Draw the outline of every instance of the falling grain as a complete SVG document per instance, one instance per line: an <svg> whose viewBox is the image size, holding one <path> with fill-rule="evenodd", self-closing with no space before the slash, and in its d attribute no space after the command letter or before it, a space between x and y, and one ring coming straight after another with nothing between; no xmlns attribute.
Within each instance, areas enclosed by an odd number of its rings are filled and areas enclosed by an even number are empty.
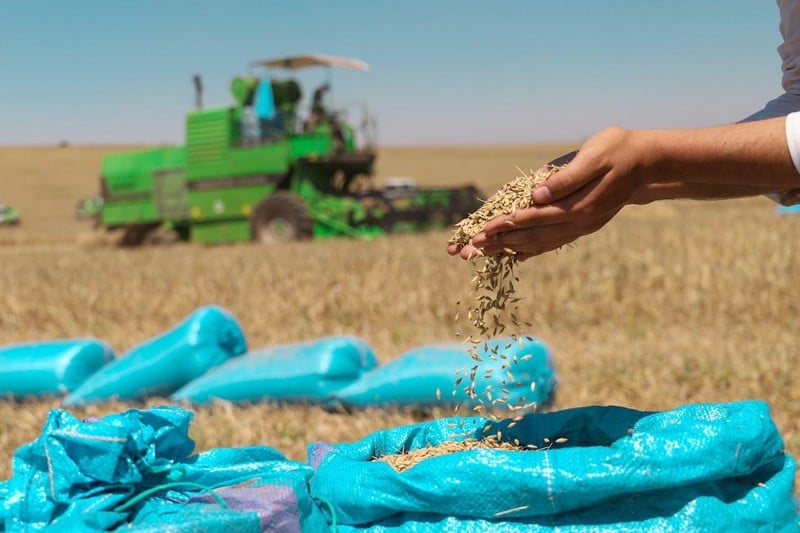
<svg viewBox="0 0 800 533"><path fill-rule="evenodd" d="M511 335L512 341L523 347L523 336L518 335L522 323L514 312L518 310L515 283L520 280L517 274L518 261L516 251L504 247L503 252L486 256L479 249L468 258L476 264L475 274L471 281L471 301L466 314L469 325L477 332L467 337L467 342L474 345L467 350L473 359L480 361L481 357L476 348L483 344L483 354L489 353L487 340L504 334L510 325L516 328L517 332ZM478 209L456 224L456 229L448 244L469 245L477 234L483 232L488 222L502 215L509 215L503 222L512 232L515 225L512 219L517 210L532 206L532 192L540 184L564 167L547 166L537 171L527 173L520 171L520 175L503 186ZM496 361L498 356L504 360L510 359L494 347L488 359ZM493 400L491 394L484 394L490 403L506 402L509 396L507 392L504 397ZM475 371L471 375L470 397L475 398ZM512 383L516 380L509 370L506 375ZM512 365L504 362L502 369L510 369ZM518 360L514 357L512 366L517 366ZM513 343L508 343L504 349L509 350ZM531 356L523 356L521 360L526 361ZM461 315L456 313L456 322Z"/></svg>

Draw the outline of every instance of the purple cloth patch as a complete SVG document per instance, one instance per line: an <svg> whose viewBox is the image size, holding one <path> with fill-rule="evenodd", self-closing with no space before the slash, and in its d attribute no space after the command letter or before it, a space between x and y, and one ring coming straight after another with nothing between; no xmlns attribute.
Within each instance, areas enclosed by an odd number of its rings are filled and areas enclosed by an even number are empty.
<svg viewBox="0 0 800 533"><path fill-rule="evenodd" d="M316 471L319 465L322 461L328 454L334 450L334 448L328 444L323 442L318 442L313 444L310 455L309 462L310 466Z"/></svg>
<svg viewBox="0 0 800 533"><path fill-rule="evenodd" d="M291 487L276 485L262 485L252 487L222 488L214 491L218 496L222 497L231 509L255 513L259 515L262 531L266 532L279 531L289 533L301 533L300 516L296 494ZM189 503L216 503L215 498L209 494L190 498Z"/></svg>

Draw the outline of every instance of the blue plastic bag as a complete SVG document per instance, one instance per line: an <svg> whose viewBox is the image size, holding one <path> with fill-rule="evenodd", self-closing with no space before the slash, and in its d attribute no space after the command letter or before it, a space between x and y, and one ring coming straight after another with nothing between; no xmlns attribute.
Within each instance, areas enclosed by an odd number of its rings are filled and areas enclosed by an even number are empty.
<svg viewBox="0 0 800 533"><path fill-rule="evenodd" d="M219 399L234 401L255 401L264 399L284 401L319 402L329 399L333 392L350 384L376 365L376 359L372 348L360 338L345 336L332 336L312 341L266 347L231 360L190 383L172 395L171 399L178 401L188 401L200 404Z"/></svg>
<svg viewBox="0 0 800 533"><path fill-rule="evenodd" d="M648 413L615 407L591 407L527 415L512 428L509 420L495 422L482 418L446 419L373 433L359 442L338 445L314 444L309 449L310 464L317 470L311 482L311 496L333 502L332 514L340 525L384 531L439 531L444 528L461 531L575 531L588 528L604 531L720 531L791 530L799 525L792 494L796 462L783 452L783 443L764 403L753 402L690 405L662 413ZM469 438L482 438L486 427L490 434L501 431L503 440L540 447L533 451L481 449L430 457L401 473L372 458Z"/></svg>
<svg viewBox="0 0 800 533"><path fill-rule="evenodd" d="M63 401L68 406L107 400L114 398L125 400L139 400L152 396L169 395L182 386L232 357L242 354L247 348L244 334L234 317L228 312L218 307L208 306L199 309L168 332L137 346L91 376Z"/></svg>
<svg viewBox="0 0 800 533"><path fill-rule="evenodd" d="M551 400L556 384L556 377L550 353L546 345L538 340L520 337L519 342L504 338L496 339L475 347L483 362L477 363L472 359L465 343L448 343L423 346L405 353L365 374L356 382L334 393L334 398L345 405L362 407L392 405L428 405L462 403L472 406L482 403L490 405L495 398L506 397L505 404L517 406L532 403L542 406ZM475 398L468 395L465 390L470 385L469 372L476 363L475 378ZM458 378L462 378L459 386L453 386ZM514 379L510 379L507 372L511 372ZM507 395L501 391L508 390Z"/></svg>
<svg viewBox="0 0 800 533"><path fill-rule="evenodd" d="M115 508L136 493L140 488L154 486L167 481L172 465L189 456L195 444L186 437L191 414L167 407L141 411L131 411L118 415L110 415L100 420L81 422L63 410L52 410L38 440L18 448L13 459L13 476L7 487L7 497L3 503L7 530L38 530L50 525L62 526L80 523L91 514L95 529L107 529L125 518L125 514L113 512Z"/></svg>
<svg viewBox="0 0 800 533"><path fill-rule="evenodd" d="M90 376L114 358L114 353L111 347L105 342L95 339L88 338L25 343L0 347L0 396L10 396L18 400L30 396L62 395L77 388Z"/></svg>
<svg viewBox="0 0 800 533"><path fill-rule="evenodd" d="M309 465L287 460L280 452L266 446L209 450L197 455L190 455L195 443L187 436L192 413L176 407L166 406L142 410L132 410L98 419L79 421L63 410L51 411L41 435L36 441L20 448L14 456L14 475L0 490L5 529L11 531L108 531L112 530L159 531L324 531L328 523L310 497L308 483L313 471Z"/></svg>

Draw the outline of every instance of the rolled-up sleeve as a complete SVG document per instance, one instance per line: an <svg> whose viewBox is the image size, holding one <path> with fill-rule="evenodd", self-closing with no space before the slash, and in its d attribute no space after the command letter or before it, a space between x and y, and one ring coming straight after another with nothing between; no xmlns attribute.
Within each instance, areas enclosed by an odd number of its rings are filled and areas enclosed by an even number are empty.
<svg viewBox="0 0 800 533"><path fill-rule="evenodd" d="M786 139L790 156L795 168L798 173L798 183L800 183L800 112L792 112L787 115L785 121L785 129ZM800 187L786 192L770 196L775 200L785 206L800 204Z"/></svg>
<svg viewBox="0 0 800 533"><path fill-rule="evenodd" d="M790 155L793 163L799 174L800 174L800 112L792 112L786 116L785 125L786 138Z"/></svg>

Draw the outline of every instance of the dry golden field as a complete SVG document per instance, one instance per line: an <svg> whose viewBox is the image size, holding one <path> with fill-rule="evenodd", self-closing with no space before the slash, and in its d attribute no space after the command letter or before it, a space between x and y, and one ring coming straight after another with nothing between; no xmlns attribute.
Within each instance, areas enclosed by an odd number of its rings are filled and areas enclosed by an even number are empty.
<svg viewBox="0 0 800 533"><path fill-rule="evenodd" d="M23 221L19 228L0 228L0 344L65 337L94 336L109 341L119 354L176 324L198 306L217 303L237 315L252 348L345 332L365 338L384 361L420 344L455 340L454 304L468 292L471 265L445 255L446 232L401 236L366 242L338 240L272 246L245 245L206 247L182 244L133 250L117 249L72 216L75 201L95 192L100 159L109 148L0 148L0 200L19 207ZM761 399L768 402L790 452L800 457L800 243L800 216L777 217L769 200L759 198L715 203L678 202L627 208L600 233L580 239L575 246L528 261L521 268L521 313L535 324L530 332L551 346L561 383L554 408L611 403L646 410L670 409L686 403ZM268 444L301 461L308 442L355 440L374 430L450 413L375 410L351 414L329 413L315 407L259 405L244 407L219 405L199 410L191 431L200 448ZM515 167L535 167L572 146L463 147L459 148L388 148L380 151L379 179L392 175L414 176L423 184L475 183L490 193L516 173ZM56 400L22 403L0 402L0 478L8 478L13 450L39 435L47 410L59 406ZM130 407L119 403L92 407L77 414L101 414Z"/></svg>

